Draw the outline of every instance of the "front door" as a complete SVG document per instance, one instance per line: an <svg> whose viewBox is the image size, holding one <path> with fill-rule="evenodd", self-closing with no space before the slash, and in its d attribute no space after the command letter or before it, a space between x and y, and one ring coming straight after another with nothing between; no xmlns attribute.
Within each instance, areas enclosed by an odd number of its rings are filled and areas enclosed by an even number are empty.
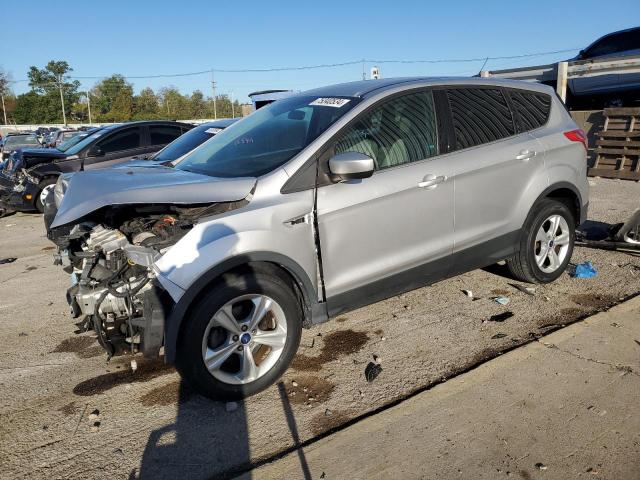
<svg viewBox="0 0 640 480"><path fill-rule="evenodd" d="M319 187L317 193L317 214L321 251L323 276L328 309L331 315L415 288L447 275L453 242L453 187L450 164L438 155L436 120L432 92L427 90L398 96L378 104L366 111L340 134L329 150L335 154L347 151L358 151L374 158L375 171L372 177Z"/></svg>
<svg viewBox="0 0 640 480"><path fill-rule="evenodd" d="M85 170L90 170L98 168L104 168L124 162L134 157L145 153L145 147L143 147L142 136L140 127L137 126L120 130L100 140L96 145L100 150L100 154L86 159L84 165Z"/></svg>

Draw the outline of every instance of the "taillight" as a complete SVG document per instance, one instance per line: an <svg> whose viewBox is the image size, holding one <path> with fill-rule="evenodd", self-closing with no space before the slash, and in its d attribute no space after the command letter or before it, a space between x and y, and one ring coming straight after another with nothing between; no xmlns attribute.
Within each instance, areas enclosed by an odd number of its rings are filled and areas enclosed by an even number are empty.
<svg viewBox="0 0 640 480"><path fill-rule="evenodd" d="M582 143L586 151L588 149L587 144L587 138L585 132L580 129L564 132L564 136L571 141L578 142Z"/></svg>

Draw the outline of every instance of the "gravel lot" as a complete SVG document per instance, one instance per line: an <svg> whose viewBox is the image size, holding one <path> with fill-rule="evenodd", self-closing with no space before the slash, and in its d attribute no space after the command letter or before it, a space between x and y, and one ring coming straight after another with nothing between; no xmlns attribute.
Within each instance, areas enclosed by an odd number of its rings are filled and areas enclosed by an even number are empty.
<svg viewBox="0 0 640 480"><path fill-rule="evenodd" d="M475 271L356 311L304 333L300 353L280 384L236 406L212 402L190 392L170 366L138 359L138 371L131 372L128 358L120 357L108 362L90 334L76 335L64 297L69 278L51 262L52 245L46 240L41 216L17 214L0 220L0 258L17 257L16 262L0 266L0 413L0 478L27 478L225 478L243 470L251 464L269 458L453 376L562 325L566 325L640 292L640 258L620 253L576 248L573 262L591 260L600 273L595 279L577 280L565 275L553 285L537 286L534 297L516 290L501 266ZM590 203L590 219L611 224L624 221L640 203L640 182L593 179ZM371 384L366 381L363 370L375 355L384 370ZM503 322L488 321L490 316L509 310L515 315ZM510 303L503 307L491 299L499 294L509 296ZM477 300L466 297L462 289L472 290Z"/></svg>

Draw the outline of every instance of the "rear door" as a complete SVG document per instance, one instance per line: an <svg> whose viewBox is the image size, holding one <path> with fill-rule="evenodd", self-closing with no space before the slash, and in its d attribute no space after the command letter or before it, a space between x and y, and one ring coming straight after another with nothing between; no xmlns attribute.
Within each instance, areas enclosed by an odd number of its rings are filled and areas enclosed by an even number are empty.
<svg viewBox="0 0 640 480"><path fill-rule="evenodd" d="M357 151L373 157L376 170L371 178L327 185L317 189L317 216L321 248L323 277L330 316L417 287L446 275L449 269L453 230L453 185L449 180L452 174L450 163L438 156L437 124L432 92L427 90L397 96L374 105L343 130L332 144L326 157L348 151Z"/></svg>
<svg viewBox="0 0 640 480"><path fill-rule="evenodd" d="M135 156L141 155L145 153L145 148L143 142L143 133L140 126L133 126L126 128L120 129L99 140L96 145L101 151L100 155L89 157L85 161L84 165L86 170L109 167L129 160Z"/></svg>
<svg viewBox="0 0 640 480"><path fill-rule="evenodd" d="M454 136L455 152L449 155L448 160L454 169L455 195L454 274L498 261L512 254L519 238L521 224L516 215L520 199L536 188L535 182L544 179L544 151L540 143L526 131L520 131L514 117L506 91L498 87L459 87L446 90L451 114Z"/></svg>
<svg viewBox="0 0 640 480"><path fill-rule="evenodd" d="M187 130L178 125L164 125L149 125L147 129L148 131L148 145L145 149L145 154L155 153L163 148L163 147L172 142L182 135Z"/></svg>

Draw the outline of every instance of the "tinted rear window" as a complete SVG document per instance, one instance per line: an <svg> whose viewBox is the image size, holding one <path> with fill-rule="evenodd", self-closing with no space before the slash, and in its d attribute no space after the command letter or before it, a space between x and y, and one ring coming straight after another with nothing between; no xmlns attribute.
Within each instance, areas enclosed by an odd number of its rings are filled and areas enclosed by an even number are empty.
<svg viewBox="0 0 640 480"><path fill-rule="evenodd" d="M181 136L182 132L181 128L177 126L149 126L150 142L151 145L165 145L172 142L176 139Z"/></svg>
<svg viewBox="0 0 640 480"><path fill-rule="evenodd" d="M542 126L546 123L549 116L551 101L550 95L539 93L512 90L509 92L512 102L513 108L519 122L521 131L533 130Z"/></svg>
<svg viewBox="0 0 640 480"><path fill-rule="evenodd" d="M515 124L508 104L500 89L482 88L460 88L447 90L447 94L451 111L456 140L455 145L456 150L467 148L498 140L515 134Z"/></svg>

